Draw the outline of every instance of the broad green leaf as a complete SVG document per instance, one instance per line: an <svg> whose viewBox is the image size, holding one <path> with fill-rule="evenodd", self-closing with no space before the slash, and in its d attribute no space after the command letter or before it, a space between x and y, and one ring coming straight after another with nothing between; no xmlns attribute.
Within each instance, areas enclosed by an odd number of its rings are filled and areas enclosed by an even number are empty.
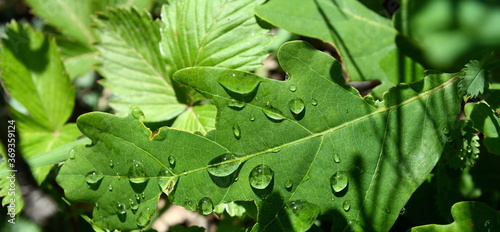
<svg viewBox="0 0 500 232"><path fill-rule="evenodd" d="M173 74L177 70L188 67L201 66L214 66L248 71L252 71L259 67L267 54L264 50L267 43L269 43L270 35L258 25L253 12L253 8L261 4L264 0L242 0L238 1L218 0L177 0L168 5L164 5L162 12L162 26L161 31L162 39L160 45L162 53L169 66L169 73Z"/></svg>
<svg viewBox="0 0 500 232"><path fill-rule="evenodd" d="M358 231L388 231L413 192L425 179L437 162L446 142L442 129L452 126L459 112L460 100L457 90L458 77L446 74L432 74L416 83L398 86L386 93L380 107L361 97L356 90L346 84L343 78L341 65L331 57L302 42L292 42L284 45L277 54L282 66L291 78L286 81L275 81L240 71L221 68L189 68L176 73L175 80L194 88L213 101L217 109L216 129L208 132L206 136L164 127L152 138L152 132L141 122L142 112L134 106L126 118L103 113L91 113L80 116L77 123L81 131L93 141L90 146L75 146L75 159L69 159L61 168L57 178L69 200L94 203L98 206L93 210L93 222L101 228L127 230L146 226L162 191L169 196L169 200L188 209L208 214L221 202L244 201L256 201L259 210L258 223L253 229L257 231L306 231L320 214L335 221L333 231L342 230L350 227ZM243 77L250 80L246 88L225 79ZM242 107L232 108L235 101L242 103Z"/></svg>
<svg viewBox="0 0 500 232"><path fill-rule="evenodd" d="M358 1L346 0L273 0L255 9L257 15L272 24L297 34L320 39L332 43L337 49L345 65L348 74L351 81L379 80L383 83L373 90L373 94L379 98L389 88L399 83L417 81L422 75L423 69L416 63L403 55L396 47L396 37L398 33L389 20L368 9Z"/></svg>
<svg viewBox="0 0 500 232"><path fill-rule="evenodd" d="M472 97L476 97L488 91L490 82L492 78L489 72L483 68L483 64L477 60L473 60L466 64L464 69L462 69L462 80L459 84L459 88L470 96Z"/></svg>
<svg viewBox="0 0 500 232"><path fill-rule="evenodd" d="M455 221L453 223L446 225L428 225L415 227L411 229L411 232L457 232L496 231L500 229L500 215L493 209L484 203L478 202L458 202L450 210Z"/></svg>
<svg viewBox="0 0 500 232"><path fill-rule="evenodd" d="M102 84L111 90L117 97L109 104L118 111L127 111L131 104L140 105L149 121L161 121L170 119L175 117L185 110L187 106L178 102L174 90L168 82L165 65L159 51L158 45L160 38L157 23L152 21L151 16L145 12L132 9L110 9L103 14L99 14L96 20L96 31L99 36L100 41L96 46L99 53L98 61L102 64L96 68L106 79Z"/></svg>
<svg viewBox="0 0 500 232"><path fill-rule="evenodd" d="M180 128L185 129L189 131L199 131L203 134L205 134L209 131L215 128L215 119L217 111L215 105L199 105L197 106L190 107L180 115L178 117L172 125L173 128Z"/></svg>
<svg viewBox="0 0 500 232"><path fill-rule="evenodd" d="M405 0L401 4L401 17L397 17L396 24L402 25L401 34L413 42L408 43L403 46L404 50L409 51L408 55L412 57L417 57L430 68L447 71L459 71L465 64L474 59L480 59L485 55L495 49L500 48L500 30L497 29L500 22L500 5L495 1L444 0L423 0L419 1Z"/></svg>
<svg viewBox="0 0 500 232"><path fill-rule="evenodd" d="M496 154L500 154L500 138L499 134L500 128L500 120L497 114L484 102L480 102L478 103L467 103L464 108L466 114L474 123L474 127L484 134L484 143L490 152Z"/></svg>

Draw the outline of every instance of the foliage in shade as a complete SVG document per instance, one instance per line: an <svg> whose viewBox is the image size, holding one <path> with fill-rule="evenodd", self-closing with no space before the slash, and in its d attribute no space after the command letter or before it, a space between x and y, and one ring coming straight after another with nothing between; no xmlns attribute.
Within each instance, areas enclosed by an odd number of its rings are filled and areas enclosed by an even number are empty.
<svg viewBox="0 0 500 232"><path fill-rule="evenodd" d="M454 219L453 223L446 225L427 225L415 227L411 229L411 232L423 232L446 231L460 232L479 231L496 231L500 229L500 215L493 209L487 205L483 203L479 202L458 202L451 208L451 212Z"/></svg>
<svg viewBox="0 0 500 232"><path fill-rule="evenodd" d="M393 224L408 199L435 165L444 147L447 138L441 129L453 125L459 111L460 99L457 89L458 77L446 74L433 74L414 84L401 85L387 92L381 106L374 105L371 100L363 99L356 90L345 84L340 64L327 55L302 42L292 42L284 45L277 54L282 66L290 76L290 80L279 82L244 72L221 68L191 68L176 72L174 79L192 87L214 102L217 109L216 130L209 131L206 136L164 127L151 139L152 133L140 120L143 114L138 108L132 107L128 117L119 117L103 113L91 113L80 116L77 122L80 130L92 140L91 146L76 146L74 159L69 159L61 168L57 178L69 200L96 203L92 221L99 227L127 230L145 227L163 190L173 203L207 215L220 203L242 200L254 200L259 208L258 221L253 231L305 231L312 225L318 215L326 215L335 222L333 230L342 230L350 227L356 230L387 231ZM292 110L297 104L289 104L292 99L301 99L304 104L302 110ZM229 80L234 78L246 80L243 86Z"/></svg>
<svg viewBox="0 0 500 232"><path fill-rule="evenodd" d="M489 105L484 102L480 102L476 103L466 103L464 110L466 114L474 123L474 126L476 129L484 134L484 143L490 152L496 154L500 155L500 138L499 134L500 128L500 120L497 114L491 109Z"/></svg>
<svg viewBox="0 0 500 232"><path fill-rule="evenodd" d="M420 65L401 54L396 45L396 37L398 32L393 26L390 20L370 10L358 1L344 0L333 1L329 0L274 0L256 8L256 14L260 17L274 25L292 32L332 43L337 49L346 67L347 72L351 81L379 80L383 82L373 90L372 94L380 98L383 92L401 82L412 82L421 78L423 70Z"/></svg>
<svg viewBox="0 0 500 232"><path fill-rule="evenodd" d="M479 149L480 145L479 140L478 131L474 129L474 124L472 120L460 120L455 124L453 128L447 129L450 132L447 134L448 142L445 149L443 153L443 160L451 167L457 169L463 169L468 166L474 166L476 162L479 157L480 150Z"/></svg>
<svg viewBox="0 0 500 232"><path fill-rule="evenodd" d="M3 71L2 75L3 83L11 98L12 114L19 136L16 140L19 150L25 159L33 158L39 155L76 139L80 134L75 124L65 124L72 112L74 104L73 100L74 90L66 73L54 40L47 38L40 32L36 32L30 27L13 22L7 27L6 33L8 37L2 41L2 56L0 56L0 67ZM35 178L39 184L44 180L51 169L53 165L48 165L32 169ZM3 172L1 182L5 183L5 176ZM4 198L3 203L9 200L9 196ZM17 210L22 210L22 204ZM20 191L16 196L21 196ZM2 196L7 192L3 191Z"/></svg>

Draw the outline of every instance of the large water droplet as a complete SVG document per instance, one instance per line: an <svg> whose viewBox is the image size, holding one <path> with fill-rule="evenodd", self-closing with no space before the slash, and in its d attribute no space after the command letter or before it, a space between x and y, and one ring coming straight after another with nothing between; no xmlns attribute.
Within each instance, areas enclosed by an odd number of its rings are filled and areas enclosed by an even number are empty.
<svg viewBox="0 0 500 232"><path fill-rule="evenodd" d="M129 199L129 203L130 207L133 211L137 210L139 208L139 204L135 201L133 199Z"/></svg>
<svg viewBox="0 0 500 232"><path fill-rule="evenodd" d="M212 213L213 209L214 209L212 201L209 197L205 197L201 199L198 204L198 211L204 215L208 215L208 214Z"/></svg>
<svg viewBox="0 0 500 232"><path fill-rule="evenodd" d="M235 124L232 128L234 137L239 140L241 137L241 130L238 124Z"/></svg>
<svg viewBox="0 0 500 232"><path fill-rule="evenodd" d="M125 204L118 202L115 206L115 210L118 214L122 214L122 215L126 213L126 208Z"/></svg>
<svg viewBox="0 0 500 232"><path fill-rule="evenodd" d="M245 95L249 94L255 90L259 84L261 80L258 76L252 74L240 73L223 73L216 79L220 84L228 90L236 94Z"/></svg>
<svg viewBox="0 0 500 232"><path fill-rule="evenodd" d="M145 168L143 164L141 162L137 161L133 161L133 163L131 167L130 166L129 171L128 173L130 182L134 183L139 184L146 182L147 180L145 172Z"/></svg>
<svg viewBox="0 0 500 232"><path fill-rule="evenodd" d="M303 100L299 98L295 98L291 100L290 99L289 105L288 103L291 112L297 115L301 113L302 113L303 109L304 111L305 106Z"/></svg>
<svg viewBox="0 0 500 232"><path fill-rule="evenodd" d="M131 113L132 115L135 119L139 119L144 117L144 114L142 110L141 111L138 107L134 107L131 109Z"/></svg>
<svg viewBox="0 0 500 232"><path fill-rule="evenodd" d="M318 104L317 100L313 99L311 99L310 103L312 104L310 105L316 106Z"/></svg>
<svg viewBox="0 0 500 232"><path fill-rule="evenodd" d="M297 88L296 87L295 85L291 85L289 88L289 89L291 92L295 92Z"/></svg>
<svg viewBox="0 0 500 232"><path fill-rule="evenodd" d="M269 101L267 101L265 107L262 108L262 112L270 119L276 121L282 121L286 118L282 115L284 114L279 110L273 107Z"/></svg>
<svg viewBox="0 0 500 232"><path fill-rule="evenodd" d="M233 109L238 110L239 110L243 109L246 105L246 103L245 102L241 102L233 99L229 101L228 106Z"/></svg>
<svg viewBox="0 0 500 232"><path fill-rule="evenodd" d="M216 157L209 162L209 166L207 170L211 175L219 177L223 177L228 176L235 172L238 168L241 163L241 162L236 160L235 161L236 157L234 154L230 153L226 153L217 157Z"/></svg>
<svg viewBox="0 0 500 232"><path fill-rule="evenodd" d="M176 160L177 159L173 156L169 156L168 159L168 161L171 167L175 166Z"/></svg>
<svg viewBox="0 0 500 232"><path fill-rule="evenodd" d="M104 176L103 173L95 171L91 172L89 172L86 176L86 181L89 185L93 185L96 184L103 179Z"/></svg>
<svg viewBox="0 0 500 232"><path fill-rule="evenodd" d="M75 157L75 150L74 149L70 149L69 153L69 157L70 159L74 159Z"/></svg>
<svg viewBox="0 0 500 232"><path fill-rule="evenodd" d="M343 190L347 187L348 183L348 178L344 171L339 171L333 175L330 179L330 183L332 188L335 192L339 192Z"/></svg>
<svg viewBox="0 0 500 232"><path fill-rule="evenodd" d="M265 189L271 182L273 178L274 174L274 173L270 167L264 164L261 164L252 169L251 174L250 172L249 180L252 187L258 189Z"/></svg>
<svg viewBox="0 0 500 232"><path fill-rule="evenodd" d="M284 185L287 190L291 190L291 189L293 186L293 182L290 180L286 180L288 181L285 181Z"/></svg>
<svg viewBox="0 0 500 232"><path fill-rule="evenodd" d="M350 210L351 204L349 200L345 200L347 201L344 201L343 206L344 211L348 212Z"/></svg>
<svg viewBox="0 0 500 232"><path fill-rule="evenodd" d="M336 163L340 163L341 161L340 156L336 153L334 153L333 158L334 158L334 162Z"/></svg>

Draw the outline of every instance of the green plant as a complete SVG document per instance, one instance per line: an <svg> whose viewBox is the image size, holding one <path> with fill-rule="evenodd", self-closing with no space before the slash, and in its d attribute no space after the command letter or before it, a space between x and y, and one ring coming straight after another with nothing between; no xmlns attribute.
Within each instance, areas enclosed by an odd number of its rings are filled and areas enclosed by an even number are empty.
<svg viewBox="0 0 500 232"><path fill-rule="evenodd" d="M38 184L43 186L55 163L65 161L62 166L55 168L57 184L64 189L64 200L97 231L150 230L160 198L166 194L170 203L207 215L215 211L225 217L251 218L256 223L225 230L272 231L347 231L388 231L396 228L398 218L406 217L426 224L437 223L449 225L405 225L402 229L416 231L496 231L500 226L498 181L499 150L498 146L499 118L498 83L499 63L500 34L492 25L498 22L500 7L494 2L401 0L401 7L390 19L383 8L368 1L332 0L272 0L268 2L247 0L175 0L160 4L149 1L73 1L68 3L30 0L35 13L48 21L43 34L27 25L13 21L6 27L6 36L2 41L0 67L12 118L16 120L21 140L20 151L31 166ZM75 123L67 123L74 106L73 80L80 95L78 80L95 76L94 69L105 79L98 82L114 93L109 103L115 115L105 112L95 112L79 115ZM268 31L271 25L333 45L342 63L303 41L273 43ZM268 50L273 52L287 78L283 81L273 80L256 74ZM381 81L369 95L363 96L345 81ZM8 162L4 160L0 182L4 205L10 202ZM414 205L428 205L421 198L436 199L431 215L437 215L438 220L412 215L423 211ZM148 11L155 5L162 5L158 21ZM434 12L457 8L456 15ZM51 9L66 9L62 14L50 14ZM91 203L88 207L77 206L78 202ZM17 187L16 201L23 201ZM468 15L483 15L481 21ZM184 231L199 231L196 226ZM63 195L53 191L55 199ZM76 139L82 135L89 139Z"/></svg>

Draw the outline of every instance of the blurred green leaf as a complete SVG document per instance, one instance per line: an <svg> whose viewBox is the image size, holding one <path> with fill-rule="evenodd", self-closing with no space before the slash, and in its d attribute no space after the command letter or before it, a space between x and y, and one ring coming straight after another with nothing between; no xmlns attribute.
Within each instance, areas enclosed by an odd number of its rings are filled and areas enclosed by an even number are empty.
<svg viewBox="0 0 500 232"><path fill-rule="evenodd" d="M456 220L452 223L447 225L427 225L415 227L410 230L413 232L477 232L498 231L500 228L500 217L498 213L496 213L494 209L483 203L479 202L458 202L451 209L452 216Z"/></svg>

